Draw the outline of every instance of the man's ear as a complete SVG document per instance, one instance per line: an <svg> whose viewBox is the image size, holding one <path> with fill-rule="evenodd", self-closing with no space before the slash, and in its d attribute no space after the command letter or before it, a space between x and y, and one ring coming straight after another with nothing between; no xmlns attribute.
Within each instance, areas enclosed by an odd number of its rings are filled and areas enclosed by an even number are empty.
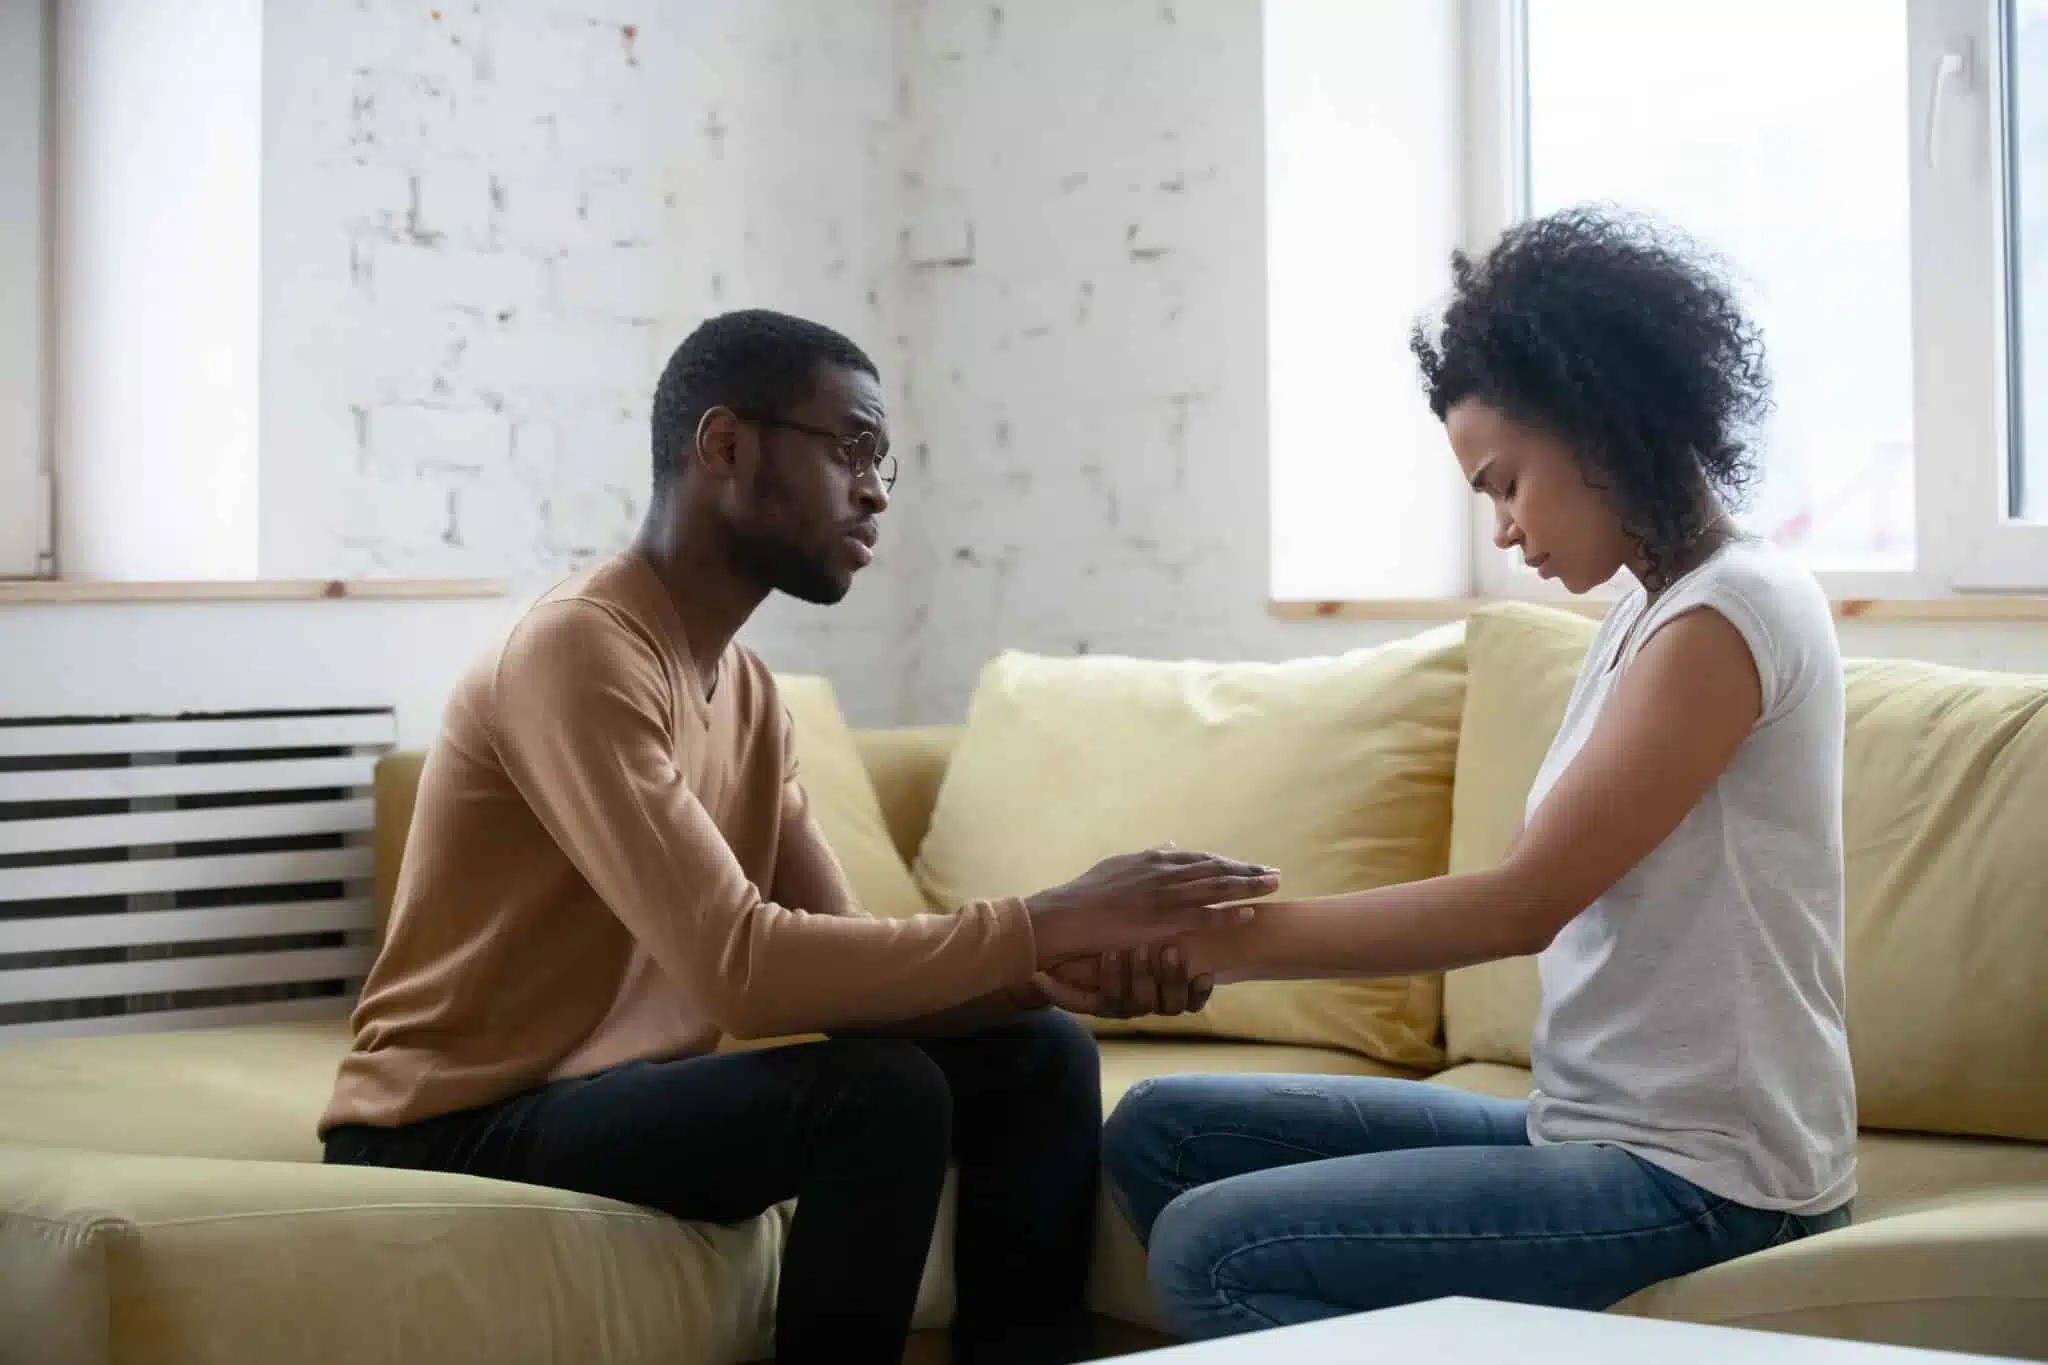
<svg viewBox="0 0 2048 1365"><path fill-rule="evenodd" d="M743 460L741 424L739 419L728 407L714 406L704 413L697 427L691 457L698 467L716 478L729 479L735 477Z"/></svg>

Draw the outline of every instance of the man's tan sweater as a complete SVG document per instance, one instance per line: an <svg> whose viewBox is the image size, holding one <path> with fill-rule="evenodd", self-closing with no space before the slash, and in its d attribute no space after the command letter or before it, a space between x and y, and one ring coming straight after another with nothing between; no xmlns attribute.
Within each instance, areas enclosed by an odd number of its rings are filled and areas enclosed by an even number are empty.
<svg viewBox="0 0 2048 1365"><path fill-rule="evenodd" d="M724 653L708 700L665 588L645 559L631 551L546 596L456 687L424 771L387 934L353 1017L354 1039L319 1131L347 1122L393 1126L489 1103L542 1084L636 1060L686 1057L712 1051L723 1033L750 1038L855 1027L930 1013L1030 981L1036 965L1032 925L1021 901L973 904L956 915L882 921L862 914L797 782L789 721L765 665L736 644Z"/></svg>

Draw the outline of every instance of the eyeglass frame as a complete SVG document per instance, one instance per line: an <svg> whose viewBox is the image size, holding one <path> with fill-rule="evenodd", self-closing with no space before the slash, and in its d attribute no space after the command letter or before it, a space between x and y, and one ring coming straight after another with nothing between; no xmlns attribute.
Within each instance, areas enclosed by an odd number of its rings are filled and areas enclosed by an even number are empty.
<svg viewBox="0 0 2048 1365"><path fill-rule="evenodd" d="M879 435L870 429L851 436L787 419L754 415L735 412L737 418L764 427L786 429L819 438L834 450L840 463L857 481L873 471L885 493L892 491L898 478L899 463L895 454L882 450ZM870 446L872 453L863 458L857 451L863 443Z"/></svg>

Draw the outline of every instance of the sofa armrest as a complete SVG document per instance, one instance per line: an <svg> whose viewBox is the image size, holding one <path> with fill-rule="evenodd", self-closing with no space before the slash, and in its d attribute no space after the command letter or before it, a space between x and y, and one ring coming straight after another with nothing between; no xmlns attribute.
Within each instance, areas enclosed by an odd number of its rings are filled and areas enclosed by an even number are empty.
<svg viewBox="0 0 2048 1365"><path fill-rule="evenodd" d="M21 1359L60 1365L107 1365L111 1358L106 1242L120 1233L120 1218L81 1194L77 1171L90 1154L59 1149L0 1146L0 1340Z"/></svg>
<svg viewBox="0 0 2048 1365"><path fill-rule="evenodd" d="M368 1365L417 1360L447 1365L490 1365L515 1357L722 1365L767 1355L785 1209L731 1226L685 1223L611 1200L475 1177L317 1163L146 1156L46 1147L0 1146L0 1355L61 1365L105 1365L141 1359L187 1365L253 1360Z"/></svg>

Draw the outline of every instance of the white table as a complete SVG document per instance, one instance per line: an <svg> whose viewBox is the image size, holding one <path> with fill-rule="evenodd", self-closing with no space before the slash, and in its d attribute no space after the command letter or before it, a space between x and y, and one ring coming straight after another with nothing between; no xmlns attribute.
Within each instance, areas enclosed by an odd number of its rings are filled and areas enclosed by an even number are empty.
<svg viewBox="0 0 2048 1365"><path fill-rule="evenodd" d="M1446 1299L1145 1353L1146 1365L1264 1365L1387 1365L1391 1362L1424 1362L1428 1365L1723 1365L1737 1361L1749 1365L1984 1365L1993 1358L1528 1306L1459 1298Z"/></svg>

